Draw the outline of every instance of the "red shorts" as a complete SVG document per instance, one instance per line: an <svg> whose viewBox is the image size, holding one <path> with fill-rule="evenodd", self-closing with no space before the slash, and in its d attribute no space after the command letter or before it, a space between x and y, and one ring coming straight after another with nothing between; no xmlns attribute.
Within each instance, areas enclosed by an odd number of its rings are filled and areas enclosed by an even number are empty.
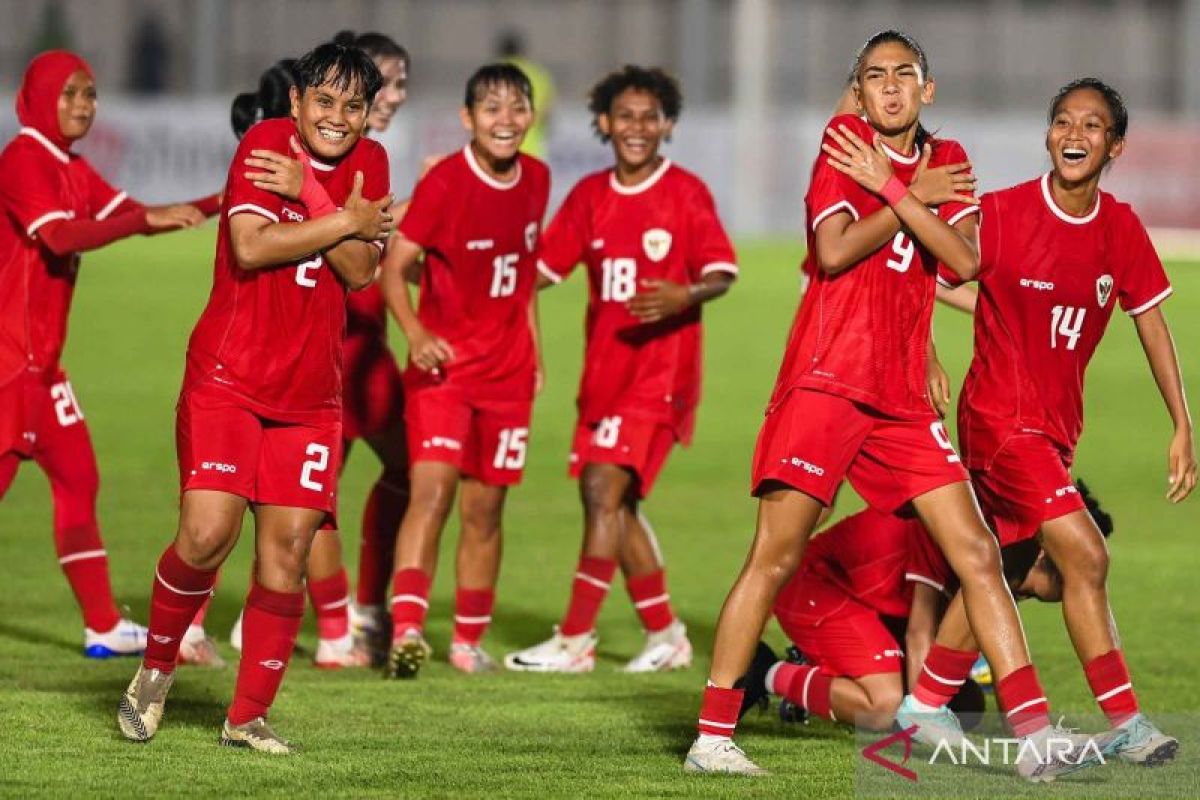
<svg viewBox="0 0 1200 800"><path fill-rule="evenodd" d="M374 336L349 336L344 340L343 355L343 436L348 441L380 433L404 421L404 395L401 375L395 357L386 344Z"/></svg>
<svg viewBox="0 0 1200 800"><path fill-rule="evenodd" d="M1009 438L995 455L988 469L970 470L971 478L984 515L995 531L1002 547L1028 539L1036 535L1042 523L1086 508L1070 474L1071 453L1062 450L1045 436L1034 434L1019 434Z"/></svg>
<svg viewBox="0 0 1200 800"><path fill-rule="evenodd" d="M921 421L902 420L884 416L860 404L832 394L796 388L768 413L758 437L752 471L752 492L758 495L765 481L778 481L830 505L839 484L846 477L867 503L880 512L891 513L915 497L945 485L969 479L941 421L933 417Z"/></svg>
<svg viewBox="0 0 1200 800"><path fill-rule="evenodd" d="M494 486L512 485L520 482L525 465L532 400L487 400L469 399L462 388L448 386L433 386L410 391L406 399L405 417L411 462L432 461L452 464L467 476Z"/></svg>
<svg viewBox="0 0 1200 800"><path fill-rule="evenodd" d="M209 385L203 385L182 393L178 404L176 432L181 491L202 489L221 491L241 496L254 503L321 510L332 516L335 510L337 478L341 453L341 425L337 422L302 424L284 423L268 420L245 408L237 398Z"/></svg>
<svg viewBox="0 0 1200 800"><path fill-rule="evenodd" d="M22 459L32 458L41 438L56 436L56 432L77 426L84 427L84 417L66 373L60 370L47 381L43 373L26 370L0 389L0 456L14 451Z"/></svg>
<svg viewBox="0 0 1200 800"><path fill-rule="evenodd" d="M662 469L671 450L677 441L677 437L671 427L659 422L615 415L602 418L597 424L589 425L580 421L576 427L569 464L569 475L577 479L586 463L614 464L630 468L636 474L638 496L643 499L648 495Z"/></svg>
<svg viewBox="0 0 1200 800"><path fill-rule="evenodd" d="M813 665L822 667L833 674L852 678L870 674L901 672L903 665L903 650L876 611L854 599L841 589L818 576L810 574L804 577L793 596L785 604L776 604L776 616L784 632Z"/></svg>

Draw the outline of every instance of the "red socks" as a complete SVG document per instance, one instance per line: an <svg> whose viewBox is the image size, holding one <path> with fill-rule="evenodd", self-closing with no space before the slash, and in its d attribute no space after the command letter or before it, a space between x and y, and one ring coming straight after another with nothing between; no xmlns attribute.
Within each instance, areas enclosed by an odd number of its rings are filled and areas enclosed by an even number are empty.
<svg viewBox="0 0 1200 800"><path fill-rule="evenodd" d="M1088 683L1098 703L1112 726L1117 727L1139 713L1138 701L1132 687L1131 678L1120 649L1115 649L1090 661L1084 668Z"/></svg>
<svg viewBox="0 0 1200 800"><path fill-rule="evenodd" d="M148 639L143 661L145 667L171 673L175 668L181 639L199 609L208 599L216 582L217 571L203 571L190 566L180 558L172 544L166 548L159 560L152 592Z"/></svg>
<svg viewBox="0 0 1200 800"><path fill-rule="evenodd" d="M349 589L347 571L343 568L332 576L316 581L308 581L307 588L316 617L319 638L329 640L342 639L349 631Z"/></svg>
<svg viewBox="0 0 1200 800"><path fill-rule="evenodd" d="M911 692L914 698L921 703L936 708L947 704L956 695L970 675L970 671L979 656L978 651L965 651L948 648L935 643L927 655L917 681Z"/></svg>
<svg viewBox="0 0 1200 800"><path fill-rule="evenodd" d="M86 626L96 632L106 632L112 630L122 618L114 600L109 575L107 557L95 523L78 527L55 529L55 542L60 565L81 609Z"/></svg>
<svg viewBox="0 0 1200 800"><path fill-rule="evenodd" d="M661 569L650 574L626 579L626 587L632 601L646 631L651 633L660 631L671 625L675 618L665 584L665 572Z"/></svg>
<svg viewBox="0 0 1200 800"><path fill-rule="evenodd" d="M698 729L700 734L727 738L731 738L735 730L744 693L742 689L733 689L721 688L710 684L706 686L698 722Z"/></svg>
<svg viewBox="0 0 1200 800"><path fill-rule="evenodd" d="M243 646L233 702L227 715L231 724L238 725L266 715L276 696L290 658L302 621L304 609L304 592L284 593L267 590L254 581L247 599L243 620Z"/></svg>
<svg viewBox="0 0 1200 800"><path fill-rule="evenodd" d="M393 626L393 640L398 639L411 629L422 630L428 610L428 599L430 592L431 578L420 569L410 568L396 571L393 580L393 595L391 599Z"/></svg>
<svg viewBox="0 0 1200 800"><path fill-rule="evenodd" d="M831 708L831 689L834 676L823 671L820 668L805 664L793 664L784 662L778 665L767 688L773 694L784 697L791 702L817 716L836 721Z"/></svg>
<svg viewBox="0 0 1200 800"><path fill-rule="evenodd" d="M1048 703L1033 666L1029 664L1008 674L996 684L996 694L1000 707L1005 711L1008 723L1017 737L1024 737L1037 733L1050 725L1049 710Z"/></svg>
<svg viewBox="0 0 1200 800"><path fill-rule="evenodd" d="M357 590L356 597L359 606L384 606L387 601L388 582L392 575L394 549L399 527L408 504L408 490L403 474L397 477L385 473L373 486L366 502L363 515Z"/></svg>
<svg viewBox="0 0 1200 800"><path fill-rule="evenodd" d="M455 620L453 642L478 645L490 624L495 600L495 591L491 589L464 589L460 588L456 591Z"/></svg>
<svg viewBox="0 0 1200 800"><path fill-rule="evenodd" d="M559 632L565 636L575 636L592 631L601 606L606 596L617 567L616 560L596 558L582 555L573 581L571 597L566 615L561 623Z"/></svg>

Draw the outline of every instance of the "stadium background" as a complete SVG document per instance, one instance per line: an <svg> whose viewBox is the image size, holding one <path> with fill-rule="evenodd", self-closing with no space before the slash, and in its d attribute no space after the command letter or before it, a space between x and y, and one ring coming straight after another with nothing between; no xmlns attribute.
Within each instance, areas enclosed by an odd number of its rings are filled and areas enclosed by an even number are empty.
<svg viewBox="0 0 1200 800"><path fill-rule="evenodd" d="M631 679L614 670L637 649L640 633L622 592L615 590L601 618L601 663L591 677L502 676L469 681L438 662L414 685L386 685L367 673L320 674L298 655L274 715L281 728L309 747L306 756L285 765L219 751L215 731L234 672L186 672L173 692L163 733L149 748L128 747L117 735L111 714L131 664L82 662L77 614L53 558L45 478L27 467L0 508L0 704L11 733L0 738L0 795L89 791L99 796L178 793L419 796L720 795L756 792L849 796L854 748L849 734L822 723L783 733L769 717L747 723L743 742L777 775L766 784L684 782L677 770L690 736L717 609L745 553L754 519L746 488L749 453L797 298L802 198L818 133L840 89L851 54L870 32L889 25L909 29L928 50L940 89L925 122L966 144L986 190L1019 181L1043 169L1044 104L1059 84L1095 72L1126 92L1133 118L1128 151L1103 184L1134 204L1165 249L1177 295L1166 305L1193 397L1200 363L1200 270L1190 261L1200 223L1200 0L829 2L682 0L545 1L389 0L82 0L66 3L1 1L0 103L6 110L28 56L47 46L73 46L94 64L103 101L85 149L106 175L144 200L177 199L219 189L233 149L227 104L277 58L298 54L342 28L383 30L407 45L413 56L409 101L386 138L398 193L405 193L421 157L461 145L454 109L470 69L494 55L495 40L505 29L523 32L530 56L552 72L558 87L548 152L559 197L580 174L608 163L609 152L591 137L582 99L594 77L623 62L662 63L682 78L686 111L668 154L709 181L738 244L744 276L730 296L708 309L706 388L696 446L673 456L648 510L666 550L675 602L695 637L699 664L687 673ZM144 621L152 564L176 519L173 413L186 338L208 292L214 229L126 242L85 257L65 360L96 441L102 473L101 517L118 596ZM1174 509L1161 500L1169 426L1130 325L1118 317L1089 375L1088 422L1078 467L1116 517L1112 595L1140 695L1150 711L1195 719L1200 697L1193 680L1199 613L1193 601L1197 499ZM578 544L579 502L564 473L580 354L581 284L542 295L550 384L537 405L527 479L508 504L508 544L491 649L497 653L541 639L562 609ZM1056 709L1074 714L1093 710L1056 608L1025 609L1030 636ZM227 568L210 617L212 631L223 640L244 595L250 548L244 542ZM350 560L365 487L377 468L369 456L353 454L342 489ZM969 322L953 312L938 312L939 347L954 378L961 378L969 353ZM451 560L444 560L435 589L431 639L441 655L447 647ZM1195 767L1198 748L1185 741L1182 766ZM0 133L6 140L17 124L4 110Z"/></svg>

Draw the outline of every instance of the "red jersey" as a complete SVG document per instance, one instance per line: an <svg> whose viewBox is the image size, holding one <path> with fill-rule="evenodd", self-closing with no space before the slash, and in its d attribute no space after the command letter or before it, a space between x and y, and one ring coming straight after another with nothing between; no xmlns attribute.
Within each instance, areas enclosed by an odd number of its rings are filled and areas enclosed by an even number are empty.
<svg viewBox="0 0 1200 800"><path fill-rule="evenodd" d="M827 164L823 152L815 161L806 200L808 259L813 262L804 269L812 278L791 330L786 353L770 403L774 406L793 388L800 387L836 394L900 419L919 419L934 415L927 395L925 366L935 288L937 261L928 250L901 230L885 245L842 273L830 275L815 267L816 226L835 213L848 212L855 220L864 219L887 205L883 200ZM930 138L932 149L930 167L966 161L966 153L956 141ZM907 156L886 148L896 176L906 184L911 183L922 156L919 149ZM843 124L869 143L877 133L864 118L842 114L829 122L827 128ZM975 206L949 202L935 210L951 226L977 210ZM823 139L836 147L830 136Z"/></svg>
<svg viewBox="0 0 1200 800"><path fill-rule="evenodd" d="M55 255L39 243L36 232L45 224L59 220L84 219L104 220L118 210L123 213L138 205L105 181L82 156L62 149L34 128L24 127L0 154L0 211L0 365L0 386L7 383L23 370L30 369L44 373L48 381L57 373L67 331L68 316L79 264L79 254Z"/></svg>
<svg viewBox="0 0 1200 800"><path fill-rule="evenodd" d="M270 119L253 126L241 140L231 166L225 190L217 242L213 290L189 342L184 390L212 380L240 397L256 414L286 423L340 418L342 343L346 322L346 294L344 285L319 252L295 262L246 271L237 264L230 237L230 217L244 213L256 214L276 223L302 222L309 217L305 206L258 188L245 178L244 160L254 148L290 154L289 138L298 134L291 119ZM313 159L314 172L335 204L344 204L350 193L356 171L364 175L363 197L376 200L388 193L388 165L385 150L377 143L363 138L337 164L324 164Z"/></svg>
<svg viewBox="0 0 1200 800"><path fill-rule="evenodd" d="M443 382L468 388L471 396L487 399L530 400L533 396L536 363L529 312L536 274L535 255L550 188L549 170L543 162L525 154L519 154L516 179L504 184L482 171L468 143L462 151L437 163L417 185L407 212L398 229L402 235L425 250L425 263L421 276L418 318L428 330L447 340L456 353L454 359L443 366L439 377L410 365L405 374L406 385L414 389Z"/></svg>
<svg viewBox="0 0 1200 800"><path fill-rule="evenodd" d="M778 596L775 608L804 610L796 606L803 601L806 581L821 580L838 588L848 601L853 600L885 616L903 618L908 616L912 600L912 582L926 583L943 592L953 574L941 552L918 520L878 512L868 508L839 522L810 541L803 554L800 567ZM823 616L828 617L838 612L841 606L834 603Z"/></svg>
<svg viewBox="0 0 1200 800"><path fill-rule="evenodd" d="M656 279L691 285L715 270L737 275L733 247L717 215L713 198L701 179L664 159L659 169L637 186L622 186L611 169L585 176L572 190L544 234L538 267L554 283L562 281L581 260L587 266L589 286L585 359L578 399L581 422L590 425L612 414L647 419L672 426L681 440L689 441L701 387L701 311L698 305L664 321L644 324L625 307L643 281Z"/></svg>
<svg viewBox="0 0 1200 800"><path fill-rule="evenodd" d="M1081 218L1069 215L1054 203L1047 176L983 196L980 229L980 292L975 318L974 357L959 400L959 430L963 457L970 468L987 468L1003 441L1017 433L1045 434L1069 455L1083 430L1083 375L1117 304L1133 317L1155 307L1171 293L1171 286L1147 233L1131 207L1100 190L1094 209Z"/></svg>

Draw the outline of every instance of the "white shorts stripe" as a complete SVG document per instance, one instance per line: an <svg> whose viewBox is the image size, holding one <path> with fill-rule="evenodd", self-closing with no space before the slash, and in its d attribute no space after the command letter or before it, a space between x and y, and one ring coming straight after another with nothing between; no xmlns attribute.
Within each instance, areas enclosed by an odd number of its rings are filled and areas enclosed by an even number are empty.
<svg viewBox="0 0 1200 800"><path fill-rule="evenodd" d="M700 718L698 722L702 725L732 730L736 728L736 723L722 723Z"/></svg>
<svg viewBox="0 0 1200 800"><path fill-rule="evenodd" d="M279 218L277 214L257 205L248 203L243 203L228 209L227 216L231 217L239 213L254 213L267 218L278 224Z"/></svg>
<svg viewBox="0 0 1200 800"><path fill-rule="evenodd" d="M1102 702L1111 698L1125 691L1131 690L1132 684L1128 682L1112 690L1100 695L1096 696L1097 702Z"/></svg>
<svg viewBox="0 0 1200 800"><path fill-rule="evenodd" d="M1046 697L1042 696L1028 701L1019 705L1007 712L1006 716L1009 717L1037 704L1046 702Z"/></svg>
<svg viewBox="0 0 1200 800"><path fill-rule="evenodd" d="M961 686L965 684L965 680L950 680L943 677L934 672L926 665L923 666L923 671L935 680L947 686Z"/></svg>
<svg viewBox="0 0 1200 800"><path fill-rule="evenodd" d="M126 200L128 196L126 192L120 191L96 214L95 219L98 221L102 221L107 218L110 214Z"/></svg>
<svg viewBox="0 0 1200 800"><path fill-rule="evenodd" d="M577 572L574 577L578 579L602 589L607 590L610 588L610 584L602 581L591 576L581 572Z"/></svg>
<svg viewBox="0 0 1200 800"><path fill-rule="evenodd" d="M421 606L423 608L428 609L429 605L427 600L417 595L409 594L404 594L400 595L396 595L391 598L391 604L394 605L405 603L409 603Z"/></svg>
<svg viewBox="0 0 1200 800"><path fill-rule="evenodd" d="M491 615L483 616L465 616L455 615L454 619L456 623L463 624L483 624L490 623L492 619Z"/></svg>
<svg viewBox="0 0 1200 800"><path fill-rule="evenodd" d="M106 557L106 551L102 549L85 551L65 556L59 559L60 566L77 561L95 558L101 558Z"/></svg>
<svg viewBox="0 0 1200 800"><path fill-rule="evenodd" d="M202 590L183 590L176 587L164 580L156 567L156 578L165 588L174 593L186 596L197 596L211 594L213 590L211 588Z"/></svg>
<svg viewBox="0 0 1200 800"><path fill-rule="evenodd" d="M635 608L641 609L668 602L670 598L669 594L664 594L635 603Z"/></svg>

